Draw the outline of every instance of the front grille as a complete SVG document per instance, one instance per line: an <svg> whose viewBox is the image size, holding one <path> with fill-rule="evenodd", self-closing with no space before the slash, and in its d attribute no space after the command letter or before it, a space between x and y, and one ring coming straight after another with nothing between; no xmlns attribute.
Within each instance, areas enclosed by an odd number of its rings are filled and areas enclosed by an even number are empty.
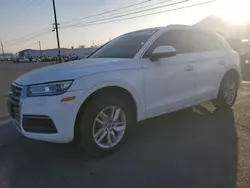
<svg viewBox="0 0 250 188"><path fill-rule="evenodd" d="M37 133L54 134L58 132L51 118L47 116L42 116L28 115L24 115L23 117L22 126L23 128L26 132Z"/></svg>
<svg viewBox="0 0 250 188"><path fill-rule="evenodd" d="M12 84L10 87L9 91L8 94L9 92L8 99L8 106L9 112L12 118L18 121L19 124L20 122L20 100L22 89L21 87L17 86Z"/></svg>

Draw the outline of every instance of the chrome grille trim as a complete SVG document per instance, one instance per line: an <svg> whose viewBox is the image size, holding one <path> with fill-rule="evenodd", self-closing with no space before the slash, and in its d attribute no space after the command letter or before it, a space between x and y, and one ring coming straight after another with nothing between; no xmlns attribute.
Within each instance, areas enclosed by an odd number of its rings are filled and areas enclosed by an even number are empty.
<svg viewBox="0 0 250 188"><path fill-rule="evenodd" d="M14 83L12 84L11 85L8 94L8 106L9 112L12 118L15 119L19 124L20 122L21 117L20 106L20 101L22 93L23 87L15 83Z"/></svg>

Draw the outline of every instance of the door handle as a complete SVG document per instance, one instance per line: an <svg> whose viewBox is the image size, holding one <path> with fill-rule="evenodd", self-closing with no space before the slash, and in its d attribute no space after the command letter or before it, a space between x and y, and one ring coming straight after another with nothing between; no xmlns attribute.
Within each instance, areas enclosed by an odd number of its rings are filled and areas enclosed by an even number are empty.
<svg viewBox="0 0 250 188"><path fill-rule="evenodd" d="M186 71L190 71L194 70L194 66L193 65L189 65L187 66L186 67Z"/></svg>

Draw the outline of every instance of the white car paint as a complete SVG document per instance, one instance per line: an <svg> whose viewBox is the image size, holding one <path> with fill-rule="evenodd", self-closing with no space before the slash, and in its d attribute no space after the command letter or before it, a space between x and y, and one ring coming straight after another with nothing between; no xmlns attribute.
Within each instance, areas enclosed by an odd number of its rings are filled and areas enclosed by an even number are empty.
<svg viewBox="0 0 250 188"><path fill-rule="evenodd" d="M67 63L53 65L35 70L24 74L14 81L14 84L25 86L36 84L58 81L69 80L75 80L67 91L61 95L51 96L28 97L21 100L21 117L26 114L33 115L47 115L52 119L58 131L56 134L46 134L25 132L22 127L22 119L20 123L22 134L30 138L53 142L63 143L72 141L74 137L74 127L77 114L81 106L90 95L98 90L108 86L115 86L123 88L129 92L133 97L137 108L137 121L163 114L198 104L215 98L218 92L220 83L223 77L228 70L233 69L237 71L240 77L240 69L238 59L238 55L225 43L225 50L219 51L202 52L185 54L178 54L172 57L162 58L154 62L142 57L145 52L152 43L162 34L170 30L176 29L185 30L194 30L186 26L167 26L159 29L144 45L133 58L129 59L109 58L97 58L83 59ZM75 100L62 103L61 98L76 96Z"/></svg>
<svg viewBox="0 0 250 188"><path fill-rule="evenodd" d="M157 62L153 63L148 59L143 60L143 72L145 79L145 84L146 112L146 116L150 117L158 115L163 114L173 108L178 108L183 105L187 101L192 104L195 100L195 89L196 89L194 69L195 59L191 53L190 55L177 55L172 57L159 59Z"/></svg>

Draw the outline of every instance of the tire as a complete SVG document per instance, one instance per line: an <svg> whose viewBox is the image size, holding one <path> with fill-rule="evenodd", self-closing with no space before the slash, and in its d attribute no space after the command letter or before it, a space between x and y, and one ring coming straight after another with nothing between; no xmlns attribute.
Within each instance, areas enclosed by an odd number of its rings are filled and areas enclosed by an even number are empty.
<svg viewBox="0 0 250 188"><path fill-rule="evenodd" d="M222 80L221 85L220 83L220 88L216 99L213 101L213 105L216 107L226 107L231 108L235 103L237 97L238 91L238 81L237 77L233 74L226 74Z"/></svg>
<svg viewBox="0 0 250 188"><path fill-rule="evenodd" d="M109 92L100 92L95 96L91 98L88 102L86 107L83 111L80 120L80 143L83 148L90 154L96 156L100 156L112 153L120 147L125 139L128 135L135 121L135 116L134 111L125 96L120 95L119 93ZM124 121L126 123L120 123ZM117 139L115 142L115 137Z"/></svg>

